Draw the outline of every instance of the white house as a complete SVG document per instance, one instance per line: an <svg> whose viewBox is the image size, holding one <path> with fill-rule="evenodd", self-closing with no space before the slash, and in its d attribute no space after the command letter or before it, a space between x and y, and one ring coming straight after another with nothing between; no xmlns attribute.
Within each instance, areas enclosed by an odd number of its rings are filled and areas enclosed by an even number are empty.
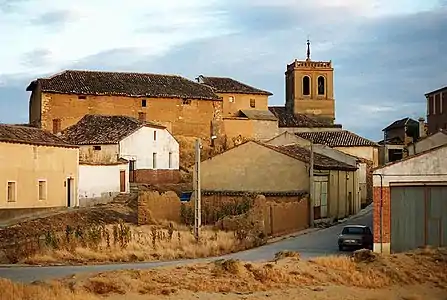
<svg viewBox="0 0 447 300"><path fill-rule="evenodd" d="M91 200L106 201L121 193L128 193L130 189L129 182L148 183L167 183L178 182L180 178L179 167L179 143L165 127L159 124L148 122L142 122L132 117L124 116L86 115L76 124L67 128L60 134L64 140L80 147L79 156L80 165L79 170L79 199L88 199L89 204L97 202Z"/></svg>

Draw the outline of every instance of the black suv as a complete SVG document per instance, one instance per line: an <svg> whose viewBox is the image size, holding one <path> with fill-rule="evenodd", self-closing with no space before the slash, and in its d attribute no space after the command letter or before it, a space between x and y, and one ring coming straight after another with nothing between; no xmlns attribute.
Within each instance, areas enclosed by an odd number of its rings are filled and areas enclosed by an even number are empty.
<svg viewBox="0 0 447 300"><path fill-rule="evenodd" d="M368 226L360 225L346 225L343 229L341 233L338 238L338 246L340 251L342 251L346 248L364 248L372 250L373 244L373 234Z"/></svg>

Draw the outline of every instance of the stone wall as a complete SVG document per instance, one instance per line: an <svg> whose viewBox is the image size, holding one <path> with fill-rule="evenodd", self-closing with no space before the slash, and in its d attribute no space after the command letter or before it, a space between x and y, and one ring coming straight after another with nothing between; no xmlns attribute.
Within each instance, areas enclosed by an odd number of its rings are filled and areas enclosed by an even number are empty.
<svg viewBox="0 0 447 300"><path fill-rule="evenodd" d="M84 115L89 114L124 115L139 118L139 113L145 113L146 120L156 121L168 127L174 135L179 135L203 137L209 138L212 128L211 124L213 120L220 120L222 115L222 101L201 100L193 99L189 102L179 98L143 98L119 96L87 96L87 99L78 99L77 95L50 93L42 93L41 96L42 105L39 105L39 97L35 95L31 96L32 104L32 109L30 109L30 119L36 124L40 124L42 128L49 131L53 131L53 120L61 119L61 130L77 123ZM142 100L145 99L147 104L146 107L142 107ZM42 114L40 120L38 115L41 110Z"/></svg>

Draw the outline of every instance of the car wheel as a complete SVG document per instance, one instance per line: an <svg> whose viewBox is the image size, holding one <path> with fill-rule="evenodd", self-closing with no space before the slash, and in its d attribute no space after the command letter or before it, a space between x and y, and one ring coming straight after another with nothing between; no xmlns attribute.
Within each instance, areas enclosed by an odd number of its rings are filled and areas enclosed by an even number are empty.
<svg viewBox="0 0 447 300"><path fill-rule="evenodd" d="M339 251L343 251L343 246L341 245L338 246Z"/></svg>

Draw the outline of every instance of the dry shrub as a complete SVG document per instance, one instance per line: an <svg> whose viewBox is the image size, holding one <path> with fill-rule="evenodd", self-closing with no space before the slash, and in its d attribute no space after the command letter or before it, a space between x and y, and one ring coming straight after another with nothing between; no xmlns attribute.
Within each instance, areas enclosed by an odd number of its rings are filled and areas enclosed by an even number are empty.
<svg viewBox="0 0 447 300"><path fill-rule="evenodd" d="M285 250L286 251L281 251L276 253L275 256L275 260L278 260L286 258L294 258L298 260L300 259L300 253L295 251L291 251Z"/></svg>
<svg viewBox="0 0 447 300"><path fill-rule="evenodd" d="M48 235L48 240L37 254L27 257L24 262L32 264L77 263L122 262L128 262L158 260L168 260L186 258L198 258L222 255L244 249L245 245L238 242L233 232L225 232L203 227L201 231L201 237L198 244L195 239L191 228L170 223L166 223L162 226L143 226L137 227L124 224L119 224L100 227L85 231L76 231L67 230L67 232Z"/></svg>
<svg viewBox="0 0 447 300"><path fill-rule="evenodd" d="M97 278L90 279L85 286L86 290L90 292L91 293L101 295L106 295L114 293L115 294L125 294L126 290L125 289L120 281L110 280L109 278L99 277L95 277Z"/></svg>
<svg viewBox="0 0 447 300"><path fill-rule="evenodd" d="M47 284L39 284L41 283L27 285L13 282L12 281L0 278L0 300L23 300L34 299L57 300L100 300L96 297L83 291L71 291L68 287L64 286L60 283L55 282Z"/></svg>

